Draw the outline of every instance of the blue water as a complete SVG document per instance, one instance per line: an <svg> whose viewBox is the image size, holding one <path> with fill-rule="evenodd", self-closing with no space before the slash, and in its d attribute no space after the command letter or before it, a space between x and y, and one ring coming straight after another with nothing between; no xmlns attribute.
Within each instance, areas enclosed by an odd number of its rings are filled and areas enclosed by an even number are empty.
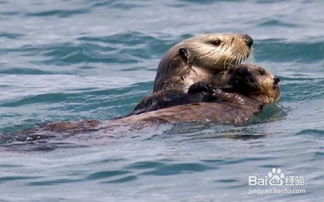
<svg viewBox="0 0 324 202"><path fill-rule="evenodd" d="M0 134L12 134L26 128L31 128L45 123L66 120L98 119L104 120L127 114L143 96L150 94L157 65L163 53L175 43L196 34L222 32L247 33L254 38L254 62L263 66L281 78L282 99L276 105L268 106L253 123L245 126L225 126L210 124L195 124L163 125L138 131L130 131L111 138L95 132L84 137L64 138L30 144L1 145L0 162L0 201L246 201L250 200L271 201L324 201L324 23L324 2L317 0L237 0L225 1L199 0L121 1L97 0L24 0L0 0ZM304 176L304 185L292 187L306 189L305 194L249 194L248 177L252 175L263 177L273 168L281 168L285 176Z"/></svg>

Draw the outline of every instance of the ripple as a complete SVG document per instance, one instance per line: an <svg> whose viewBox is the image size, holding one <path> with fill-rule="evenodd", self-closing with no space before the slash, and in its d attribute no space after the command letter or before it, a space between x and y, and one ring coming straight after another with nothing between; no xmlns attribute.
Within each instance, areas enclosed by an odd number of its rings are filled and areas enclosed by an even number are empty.
<svg viewBox="0 0 324 202"><path fill-rule="evenodd" d="M105 159L101 160L88 163L84 164L87 166L94 165L98 165L109 164L114 162L118 162L125 161L125 159L117 158L108 158L110 159Z"/></svg>
<svg viewBox="0 0 324 202"><path fill-rule="evenodd" d="M220 2L224 1L223 2L229 1L227 2L235 2L240 0L181 0L181 1L186 3L186 5L190 5L190 3L201 4L203 5L208 4L212 4Z"/></svg>
<svg viewBox="0 0 324 202"><path fill-rule="evenodd" d="M316 152L314 152L314 160L323 159L324 155L324 152L320 151Z"/></svg>
<svg viewBox="0 0 324 202"><path fill-rule="evenodd" d="M0 74L17 74L15 75L23 74L40 75L53 74L52 72L35 69L29 68L8 68L10 69L6 69L0 70Z"/></svg>
<svg viewBox="0 0 324 202"><path fill-rule="evenodd" d="M56 185L60 184L73 183L80 181L81 180L65 179L55 179L57 180L53 180L41 181L31 182L26 185L31 186L41 186Z"/></svg>
<svg viewBox="0 0 324 202"><path fill-rule="evenodd" d="M220 180L215 180L215 182L224 183L231 183L238 182L238 180L234 179L218 179Z"/></svg>
<svg viewBox="0 0 324 202"><path fill-rule="evenodd" d="M127 166L126 168L129 169L144 169L155 168L163 166L165 164L158 162L147 161L145 162L139 162L133 163Z"/></svg>
<svg viewBox="0 0 324 202"><path fill-rule="evenodd" d="M0 15L9 16L15 16L20 14L20 12L14 11L2 11L1 13L0 11Z"/></svg>
<svg viewBox="0 0 324 202"><path fill-rule="evenodd" d="M132 2L128 1L122 2L118 2L111 0L96 0L94 1L88 1L91 3L92 7L102 7L117 8L123 10L129 10L139 8L146 8L147 6L141 2Z"/></svg>
<svg viewBox="0 0 324 202"><path fill-rule="evenodd" d="M37 177L21 176L7 176L5 177L0 177L0 184L5 183L11 181L26 180L33 179L37 179L41 177Z"/></svg>
<svg viewBox="0 0 324 202"><path fill-rule="evenodd" d="M172 136L176 136L183 135L184 139L179 142L199 142L209 140L227 139L234 140L252 140L257 139L264 138L268 136L268 134L260 134L255 131L255 129L244 127L246 126L240 127L226 126L212 123L208 123L184 123L174 124L172 128L169 130L164 131L163 137L166 137L165 133Z"/></svg>
<svg viewBox="0 0 324 202"><path fill-rule="evenodd" d="M39 47L26 47L20 50L25 52L30 55L31 54L36 54L41 55L46 57L48 59L45 59L40 62L34 62L35 64L39 63L48 65L52 65L65 66L73 64L80 64L84 63L88 64L95 63L101 63L124 64L135 63L139 61L133 57L127 57L120 55L116 53L110 53L116 50L109 47L102 47L98 45L94 44L86 43L78 44L80 43L64 43L62 44L54 44L47 46L48 45L43 45Z"/></svg>
<svg viewBox="0 0 324 202"><path fill-rule="evenodd" d="M320 137L324 137L324 130L308 129L304 130L303 130L297 133L296 132L296 136L301 136L299 135L304 136L304 135L307 136Z"/></svg>
<svg viewBox="0 0 324 202"><path fill-rule="evenodd" d="M37 65L41 64L48 65L66 66L76 64L92 64L99 63L107 66L110 64L116 64L120 65L127 64L133 64L141 63L143 60L156 59L160 58L163 54L170 46L170 42L159 38L137 32L128 32L107 36L102 36L98 37L84 36L77 38L73 42L69 42L34 45L27 45L17 48L4 48L0 50L7 54L15 54L19 53L19 55L30 57L37 55L41 57L40 59L32 61L30 63Z"/></svg>
<svg viewBox="0 0 324 202"><path fill-rule="evenodd" d="M278 165L280 164L263 164L265 165L261 165L260 167L265 168L278 168L282 167L282 164Z"/></svg>
<svg viewBox="0 0 324 202"><path fill-rule="evenodd" d="M256 41L254 49L255 51L255 56L259 61L284 62L289 62L293 61L297 63L304 63L308 64L311 63L315 63L323 59L324 51L324 41L316 42L289 42L282 40L276 40L270 39L268 40Z"/></svg>
<svg viewBox="0 0 324 202"><path fill-rule="evenodd" d="M284 77L282 78L283 84L281 86L284 101L293 101L291 102L310 100L322 99L324 96L324 91L320 90L324 88L324 79L308 79L294 78L289 79L289 82L287 82L283 83L286 79L288 81L288 79Z"/></svg>
<svg viewBox="0 0 324 202"><path fill-rule="evenodd" d="M88 9L72 9L70 10L53 10L45 11L30 13L25 14L26 17L41 17L54 16L62 18L70 17L70 16L83 14L88 13L91 11Z"/></svg>
<svg viewBox="0 0 324 202"><path fill-rule="evenodd" d="M254 117L250 120L250 123L263 123L277 121L284 119L287 115L288 114L287 109L285 109L281 106L277 104L271 104L273 105L268 105L264 107L261 113Z"/></svg>
<svg viewBox="0 0 324 202"><path fill-rule="evenodd" d="M24 167L22 165L18 165L6 164L0 164L0 168L15 168Z"/></svg>
<svg viewBox="0 0 324 202"><path fill-rule="evenodd" d="M86 148L88 146L81 144L83 143L75 143L65 142L61 139L67 139L65 138L67 137L63 138L60 136L55 136L56 140L50 141L49 142L46 138L48 137L45 137L46 141L38 141L28 142L30 141L22 142L16 142L4 144L0 144L0 152L4 152L3 151L7 152L20 153L24 153L28 152L29 154L36 153L52 152L53 151L59 149L63 150L66 149ZM42 139L44 138L39 138Z"/></svg>
<svg viewBox="0 0 324 202"><path fill-rule="evenodd" d="M47 94L32 96L14 102L1 104L0 106L5 107L15 107L32 104L39 103L54 103L61 102L67 99L73 99L72 96L74 94L66 94L60 93L57 93L53 94Z"/></svg>
<svg viewBox="0 0 324 202"><path fill-rule="evenodd" d="M61 93L43 94L39 95L31 96L11 102L7 102L0 105L2 107L16 107L33 104L42 103L48 103L46 104L63 102L68 103L74 103L76 104L84 102L88 102L94 104L98 104L104 106L105 104L101 102L94 102L94 100L101 101L105 100L109 107L110 106L123 105L123 103L129 103L129 101L132 101L133 105L137 103L151 88L151 82L147 82L145 83L137 83L128 87L124 88L117 88L105 90L99 90L90 88L88 89L78 89L82 92L74 93ZM73 89L74 91L77 89Z"/></svg>
<svg viewBox="0 0 324 202"><path fill-rule="evenodd" d="M111 47L121 47L124 49L117 53L124 55L133 55L139 58L146 59L150 59L155 56L156 57L160 57L170 46L170 42L161 39L161 37L155 37L138 32L128 32L124 33L121 33L109 36L93 37L89 37L85 36L78 39L79 41L83 41L91 43L110 44L115 46Z"/></svg>
<svg viewBox="0 0 324 202"><path fill-rule="evenodd" d="M94 173L90 175L85 178L87 180L96 180L106 178L108 178L120 175L124 175L130 173L129 171L117 170L113 171L102 171Z"/></svg>
<svg viewBox="0 0 324 202"><path fill-rule="evenodd" d="M136 176L132 175L130 176L125 177L118 179L109 181L101 182L104 183L125 183L136 180L137 179L138 179Z"/></svg>
<svg viewBox="0 0 324 202"><path fill-rule="evenodd" d="M231 159L209 159L201 160L201 161L212 165L217 167L218 166L223 165L238 164L246 162L263 161L265 161L271 159L275 159L275 157L251 157L247 158Z"/></svg>
<svg viewBox="0 0 324 202"><path fill-rule="evenodd" d="M271 26L275 26L290 27L297 27L298 25L296 24L283 22L282 20L272 19L268 20L267 20L259 24L258 26L263 26L267 27Z"/></svg>
<svg viewBox="0 0 324 202"><path fill-rule="evenodd" d="M202 172L212 168L199 163L175 163L173 164L167 164L161 165L151 171L144 172L140 175L153 175L160 176L171 175L175 175L183 173Z"/></svg>
<svg viewBox="0 0 324 202"><path fill-rule="evenodd" d="M0 38L16 39L20 38L24 36L24 34L16 33L1 32L0 33Z"/></svg>

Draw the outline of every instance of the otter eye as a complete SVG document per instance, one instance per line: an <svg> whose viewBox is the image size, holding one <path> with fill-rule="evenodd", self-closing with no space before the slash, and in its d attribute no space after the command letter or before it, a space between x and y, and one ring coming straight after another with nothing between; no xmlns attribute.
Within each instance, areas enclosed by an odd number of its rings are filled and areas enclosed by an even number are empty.
<svg viewBox="0 0 324 202"><path fill-rule="evenodd" d="M221 40L220 39L216 39L209 42L209 43L215 46L219 46L221 44Z"/></svg>
<svg viewBox="0 0 324 202"><path fill-rule="evenodd" d="M259 74L261 75L265 75L266 73L267 72L263 69L259 69Z"/></svg>

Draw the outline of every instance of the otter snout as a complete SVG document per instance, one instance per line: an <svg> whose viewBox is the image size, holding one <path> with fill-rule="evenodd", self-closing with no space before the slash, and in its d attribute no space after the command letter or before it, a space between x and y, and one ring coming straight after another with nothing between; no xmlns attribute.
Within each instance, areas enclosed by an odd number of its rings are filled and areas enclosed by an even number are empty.
<svg viewBox="0 0 324 202"><path fill-rule="evenodd" d="M243 34L243 38L246 44L249 48L251 48L253 44L253 40L249 35L245 34L244 36Z"/></svg>
<svg viewBox="0 0 324 202"><path fill-rule="evenodd" d="M274 77L274 84L278 84L280 82L280 78L276 77Z"/></svg>

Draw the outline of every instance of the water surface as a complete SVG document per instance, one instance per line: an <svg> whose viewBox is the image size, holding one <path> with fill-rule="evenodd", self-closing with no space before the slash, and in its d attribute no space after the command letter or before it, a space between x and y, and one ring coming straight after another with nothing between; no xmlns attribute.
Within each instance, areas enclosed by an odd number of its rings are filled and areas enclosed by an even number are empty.
<svg viewBox="0 0 324 202"><path fill-rule="evenodd" d="M95 141L101 134L89 134L85 139L73 138L53 140L46 143L1 145L2 150L0 165L0 199L4 201L232 201L242 200L323 201L324 160L324 28L324 2L313 0L293 0L273 1L263 0L199 1L193 0L133 1L87 0L41 0L0 0L0 135L9 134L46 123L64 120L96 119L103 120L127 114L143 96L150 94L157 65L164 52L175 43L193 35L203 33L247 33L254 38L254 54L255 62L265 67L281 78L282 98L276 105L268 106L260 116L255 118L254 123L244 126L224 126L206 123L196 124L164 125L139 131L132 131L107 140L102 145ZM279 194L249 195L248 176L265 176L273 168L280 168L288 176L304 176L306 194Z"/></svg>

